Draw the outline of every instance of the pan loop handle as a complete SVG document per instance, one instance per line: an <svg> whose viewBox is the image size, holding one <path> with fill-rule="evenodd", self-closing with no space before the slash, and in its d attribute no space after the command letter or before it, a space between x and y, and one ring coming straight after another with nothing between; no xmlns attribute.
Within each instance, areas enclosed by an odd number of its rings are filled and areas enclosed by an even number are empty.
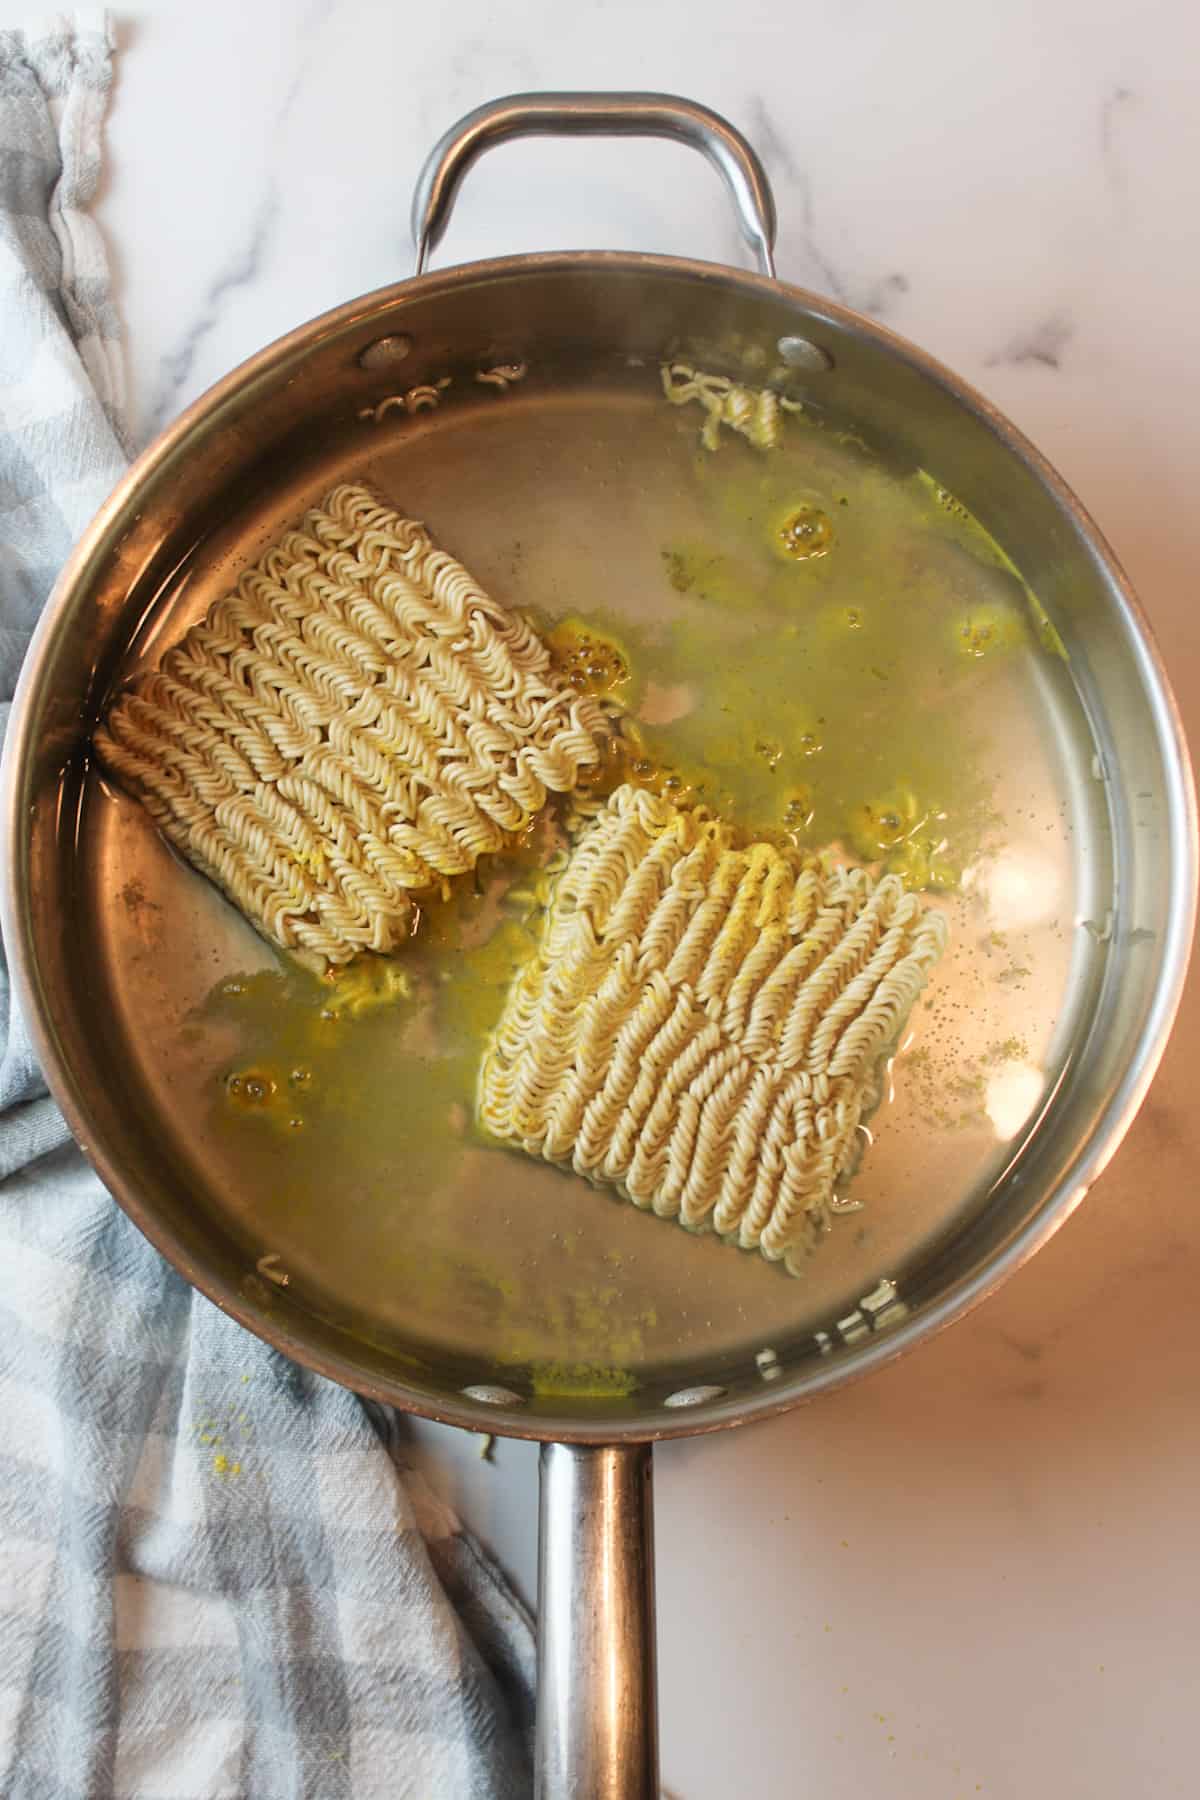
<svg viewBox="0 0 1200 1800"><path fill-rule="evenodd" d="M467 171L487 150L515 138L542 135L597 135L671 138L700 151L722 176L734 205L742 235L753 250L762 274L775 278L776 209L768 178L757 154L740 132L715 111L679 96L649 92L549 92L511 95L478 107L455 123L431 150L418 179L412 204L412 229L419 275L446 230L458 189Z"/></svg>

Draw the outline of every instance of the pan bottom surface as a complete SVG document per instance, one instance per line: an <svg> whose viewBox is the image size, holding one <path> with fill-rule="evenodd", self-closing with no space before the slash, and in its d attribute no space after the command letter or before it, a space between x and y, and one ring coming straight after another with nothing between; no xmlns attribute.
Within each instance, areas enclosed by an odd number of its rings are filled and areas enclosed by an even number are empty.
<svg viewBox="0 0 1200 1800"><path fill-rule="evenodd" d="M622 646L646 740L690 780L697 771L747 824L774 820L869 857L880 816L896 820L887 849L926 857L951 928L950 947L887 1075L862 1162L828 1234L798 1274L641 1212L580 1179L478 1141L471 1120L475 1060L511 969L484 897L443 923L441 943L333 989L285 962L165 846L139 808L90 772L83 781L76 868L77 928L133 1131L153 1136L188 1207L234 1248L247 1295L266 1306L277 1294L389 1356L400 1379L433 1371L571 1401L757 1375L894 1314L922 1261L983 1204L1052 1091L1097 981L1094 884L1110 853L1092 770L1093 744L1065 662L1011 569L934 482L887 466L846 433L790 422L784 445L765 454L729 436L714 454L698 446L699 416L654 397L578 390L430 418L308 460L262 493L231 495L227 519L196 551L146 622L127 666L157 657L301 511L339 478L369 479L398 509L422 519L493 595L550 623L579 614ZM825 536L820 555L794 555L798 519L802 544Z"/></svg>

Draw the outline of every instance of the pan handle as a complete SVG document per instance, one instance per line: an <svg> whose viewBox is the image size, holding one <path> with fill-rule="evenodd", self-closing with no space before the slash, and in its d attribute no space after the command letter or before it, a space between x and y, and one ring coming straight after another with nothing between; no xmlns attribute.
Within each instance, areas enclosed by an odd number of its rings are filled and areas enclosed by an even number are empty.
<svg viewBox="0 0 1200 1800"><path fill-rule="evenodd" d="M772 191L762 163L746 138L717 112L681 97L651 92L552 92L517 94L493 101L466 114L444 134L426 159L417 182L412 205L412 229L419 274L444 234L462 178L484 152L513 138L534 135L588 135L666 137L685 143L700 151L722 176L731 196L743 236L754 251L761 272L773 278L776 213Z"/></svg>
<svg viewBox="0 0 1200 1800"><path fill-rule="evenodd" d="M544 1443L540 1460L538 1695L535 1759L535 1800L659 1800L652 1509L652 1446L592 1447Z"/></svg>

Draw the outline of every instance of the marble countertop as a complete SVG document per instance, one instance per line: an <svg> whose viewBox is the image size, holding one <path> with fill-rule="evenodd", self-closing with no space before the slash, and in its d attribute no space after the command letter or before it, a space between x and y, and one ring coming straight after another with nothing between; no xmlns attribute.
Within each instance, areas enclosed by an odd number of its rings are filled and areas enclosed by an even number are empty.
<svg viewBox="0 0 1200 1800"><path fill-rule="evenodd" d="M135 414L143 435L262 343L332 304L411 272L408 196L424 151L470 105L517 88L644 86L682 91L727 113L756 141L774 181L781 219L779 273L883 318L974 381L1044 449L1098 517L1143 596L1195 740L1200 742L1200 410L1195 403L1200 352L1200 14L1176 0L1011 0L1005 8L850 0L785 9L775 0L640 0L463 0L453 9L357 0L147 0L119 16L121 51L101 209L128 326ZM1170 1797L1195 1792L1193 1723L1200 1588L1194 1519L1200 1468L1200 1331L1188 1291L1200 1258L1200 1131L1187 1095L1200 1048L1200 1006L1193 988L1157 1083L1122 1151L1077 1216L1033 1264L972 1318L870 1381L765 1426L662 1449L657 1467L663 1780L679 1800L885 1797L892 1800ZM742 260L735 233L704 169L672 145L514 146L471 176L439 261L547 247L617 245ZM529 1593L534 1571L536 1452L507 1442L483 1465L472 1439L422 1426L422 1460Z"/></svg>

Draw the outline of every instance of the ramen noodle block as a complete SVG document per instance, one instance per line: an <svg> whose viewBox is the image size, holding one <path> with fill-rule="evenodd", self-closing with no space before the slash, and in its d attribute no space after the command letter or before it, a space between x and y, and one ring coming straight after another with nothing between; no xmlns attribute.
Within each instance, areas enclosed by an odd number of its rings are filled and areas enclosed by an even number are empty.
<svg viewBox="0 0 1200 1800"><path fill-rule="evenodd" d="M341 485L259 560L164 657L160 668L139 674L117 697L94 737L101 765L141 801L166 837L272 941L317 967L344 963L361 951L389 952L411 934L416 896L436 891L522 830L553 793L567 792L598 758L605 717L595 698L575 692L552 668L549 652L529 626L486 595L462 566L434 543L422 524L403 518L362 485Z"/></svg>
<svg viewBox="0 0 1200 1800"><path fill-rule="evenodd" d="M481 1069L478 1102L481 1123L493 1136L616 1189L638 1206L795 1266L826 1229L837 1183L855 1162L859 1123L877 1099L880 1069L945 943L946 923L891 875L875 880L863 868L831 868L819 858L757 842L739 848L731 830L703 810L679 811L668 800L628 786L618 789L578 842L552 893L538 952L517 976Z"/></svg>

